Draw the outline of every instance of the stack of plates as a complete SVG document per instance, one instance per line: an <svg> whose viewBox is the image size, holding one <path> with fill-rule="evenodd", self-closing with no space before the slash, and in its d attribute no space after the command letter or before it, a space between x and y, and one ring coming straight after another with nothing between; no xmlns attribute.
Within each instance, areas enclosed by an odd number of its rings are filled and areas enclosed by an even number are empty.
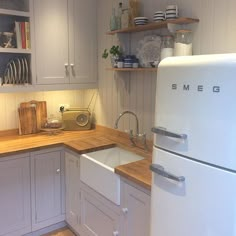
<svg viewBox="0 0 236 236"><path fill-rule="evenodd" d="M134 20L135 25L144 25L148 23L148 18L146 17L135 17Z"/></svg>
<svg viewBox="0 0 236 236"><path fill-rule="evenodd" d="M165 19L165 12L161 11L158 11L154 13L154 15L153 20L157 22L160 21L164 21Z"/></svg>

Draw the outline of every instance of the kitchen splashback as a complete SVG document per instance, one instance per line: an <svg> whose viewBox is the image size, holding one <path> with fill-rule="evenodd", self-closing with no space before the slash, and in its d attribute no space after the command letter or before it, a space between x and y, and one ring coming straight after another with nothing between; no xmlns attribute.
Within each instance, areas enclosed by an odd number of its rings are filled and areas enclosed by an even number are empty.
<svg viewBox="0 0 236 236"><path fill-rule="evenodd" d="M44 92L24 93L20 93L0 94L0 109L1 113L0 118L0 130L5 130L18 128L18 115L17 110L20 103L33 100L37 100L41 101L43 100L47 101L47 111L49 117L51 113L52 114L59 114L59 104L70 104L71 107L84 107L88 106L90 100L95 90L75 90L71 91L56 91Z"/></svg>

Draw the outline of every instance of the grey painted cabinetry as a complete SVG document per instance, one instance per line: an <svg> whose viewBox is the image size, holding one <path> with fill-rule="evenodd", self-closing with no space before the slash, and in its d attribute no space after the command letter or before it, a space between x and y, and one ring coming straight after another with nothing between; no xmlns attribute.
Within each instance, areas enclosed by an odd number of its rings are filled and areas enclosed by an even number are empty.
<svg viewBox="0 0 236 236"><path fill-rule="evenodd" d="M79 160L80 156L77 154L67 150L65 154L66 162L66 221L73 229L77 233L81 236L149 236L150 210L150 191L149 191L122 178L121 185L121 205L116 205L88 186L81 181L80 180Z"/></svg>
<svg viewBox="0 0 236 236"><path fill-rule="evenodd" d="M18 236L26 234L65 220L65 200L64 196L65 192L64 173L64 150L61 146L57 148L42 149L39 151L31 152L23 154L0 157L0 236Z"/></svg>
<svg viewBox="0 0 236 236"><path fill-rule="evenodd" d="M116 236L120 235L120 214L119 207L112 203L108 200L86 185L81 182L81 232L80 232L82 236L86 235L91 236Z"/></svg>
<svg viewBox="0 0 236 236"><path fill-rule="evenodd" d="M122 191L121 210L123 214L122 220L123 234L125 236L147 236L149 235L150 219L150 192L143 189L138 186L132 185L124 181L122 183Z"/></svg>
<svg viewBox="0 0 236 236"><path fill-rule="evenodd" d="M16 155L0 159L0 235L13 236L17 236L22 235L31 231L31 223L30 200L30 167L29 154L22 155Z"/></svg>
<svg viewBox="0 0 236 236"><path fill-rule="evenodd" d="M32 208L32 230L34 231L62 221L65 219L64 188L64 152L62 148L50 148L37 151L31 153L31 186Z"/></svg>

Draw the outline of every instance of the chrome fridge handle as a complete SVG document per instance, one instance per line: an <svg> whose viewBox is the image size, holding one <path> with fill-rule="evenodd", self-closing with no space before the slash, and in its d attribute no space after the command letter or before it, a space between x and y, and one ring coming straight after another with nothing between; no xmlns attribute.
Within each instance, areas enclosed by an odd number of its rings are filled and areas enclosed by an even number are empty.
<svg viewBox="0 0 236 236"><path fill-rule="evenodd" d="M153 127L151 130L153 133L165 136L174 138L183 139L183 140L187 139L187 135L185 134L179 134L169 131L168 132L165 128L159 127Z"/></svg>
<svg viewBox="0 0 236 236"><path fill-rule="evenodd" d="M159 175L172 180L179 182L183 182L185 181L185 177L183 176L176 176L164 170L164 167L160 165L156 164L151 164L150 166L150 170Z"/></svg>

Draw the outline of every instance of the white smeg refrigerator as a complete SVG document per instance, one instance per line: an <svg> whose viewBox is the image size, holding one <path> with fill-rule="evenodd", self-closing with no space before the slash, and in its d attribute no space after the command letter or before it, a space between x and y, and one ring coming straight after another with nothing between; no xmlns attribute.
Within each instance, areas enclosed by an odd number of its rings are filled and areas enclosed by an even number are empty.
<svg viewBox="0 0 236 236"><path fill-rule="evenodd" d="M168 58L162 61L158 69L155 120L155 125L152 129L154 136L153 161L150 167L153 172L151 202L151 236L236 236L236 54L225 54L221 55L208 55Z"/></svg>

